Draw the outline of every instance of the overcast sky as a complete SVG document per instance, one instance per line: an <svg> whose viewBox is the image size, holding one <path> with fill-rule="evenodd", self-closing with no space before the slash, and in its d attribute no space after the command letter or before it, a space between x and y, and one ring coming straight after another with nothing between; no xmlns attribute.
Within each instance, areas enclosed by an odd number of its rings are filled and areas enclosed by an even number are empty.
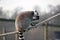
<svg viewBox="0 0 60 40"><path fill-rule="evenodd" d="M0 7L1 5L4 9L5 10L12 10L17 7L23 7L24 10L32 10L32 8L36 5L40 6L42 9L43 10L48 7L46 6L50 4L55 5L60 4L60 0L1 0L0 3Z"/></svg>

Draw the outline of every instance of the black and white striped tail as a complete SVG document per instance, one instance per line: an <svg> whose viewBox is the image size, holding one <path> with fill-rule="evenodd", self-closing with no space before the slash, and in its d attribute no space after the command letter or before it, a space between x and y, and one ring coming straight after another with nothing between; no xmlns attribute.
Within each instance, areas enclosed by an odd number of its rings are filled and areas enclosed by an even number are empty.
<svg viewBox="0 0 60 40"><path fill-rule="evenodd" d="M19 32L19 38L20 40L24 40L24 37L23 34L24 36L23 32Z"/></svg>

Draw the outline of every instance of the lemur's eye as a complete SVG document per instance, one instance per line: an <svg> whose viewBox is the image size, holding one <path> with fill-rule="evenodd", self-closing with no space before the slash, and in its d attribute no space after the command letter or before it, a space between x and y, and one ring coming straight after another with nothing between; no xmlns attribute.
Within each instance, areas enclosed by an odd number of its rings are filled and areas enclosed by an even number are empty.
<svg viewBox="0 0 60 40"><path fill-rule="evenodd" d="M32 15L34 16L34 11L32 11Z"/></svg>

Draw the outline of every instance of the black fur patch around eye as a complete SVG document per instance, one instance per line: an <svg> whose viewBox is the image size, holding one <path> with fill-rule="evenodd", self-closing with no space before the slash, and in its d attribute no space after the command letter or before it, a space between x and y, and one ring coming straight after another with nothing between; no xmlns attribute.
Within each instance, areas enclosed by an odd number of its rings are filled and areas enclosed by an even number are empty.
<svg viewBox="0 0 60 40"><path fill-rule="evenodd" d="M34 16L34 11L32 11L32 15Z"/></svg>

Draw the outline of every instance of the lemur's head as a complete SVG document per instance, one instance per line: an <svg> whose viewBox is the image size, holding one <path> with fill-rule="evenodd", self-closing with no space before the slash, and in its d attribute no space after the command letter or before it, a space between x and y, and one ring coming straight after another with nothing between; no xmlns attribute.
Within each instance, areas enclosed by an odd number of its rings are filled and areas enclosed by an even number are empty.
<svg viewBox="0 0 60 40"><path fill-rule="evenodd" d="M36 11L32 11L33 19L34 20L39 20L39 15L37 11L35 10Z"/></svg>

